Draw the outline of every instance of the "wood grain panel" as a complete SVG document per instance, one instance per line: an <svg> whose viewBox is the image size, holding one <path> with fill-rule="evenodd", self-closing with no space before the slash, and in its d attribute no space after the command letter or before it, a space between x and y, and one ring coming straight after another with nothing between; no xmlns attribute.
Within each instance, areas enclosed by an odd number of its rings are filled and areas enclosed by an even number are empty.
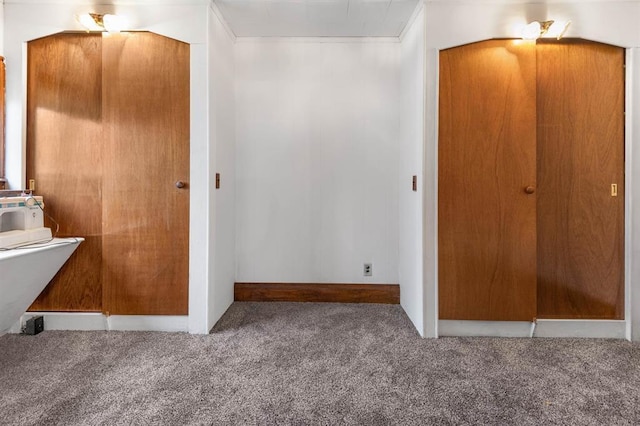
<svg viewBox="0 0 640 426"><path fill-rule="evenodd" d="M590 42L539 43L537 63L538 159L538 316L542 318L623 319L624 312L624 49ZM611 183L618 184L618 197L611 197Z"/></svg>
<svg viewBox="0 0 640 426"><path fill-rule="evenodd" d="M97 34L70 34L64 33L28 42L27 123L27 179L36 179L36 193L43 196L47 211L60 225L58 236L80 236L87 239L72 256L71 260L52 281L30 309L48 311L100 311L102 307L101 259L102 207L102 107L101 36ZM45 224L55 230L55 224L47 220Z"/></svg>
<svg viewBox="0 0 640 426"><path fill-rule="evenodd" d="M72 256L64 265L30 308L30 311L96 312L101 310L101 288L96 288L96 283L101 283L101 266L100 257L95 258L95 254L102 251L102 236L89 236L78 246L77 255Z"/></svg>
<svg viewBox="0 0 640 426"><path fill-rule="evenodd" d="M297 302L322 302L345 303L367 303L400 304L400 288L398 284L320 284L298 283L234 283L234 301L249 301L272 302L276 301Z"/></svg>
<svg viewBox="0 0 640 426"><path fill-rule="evenodd" d="M535 45L516 41L492 40L442 51L440 55L440 76L438 226L439 268L439 311L441 319L480 320L532 320L536 314L536 196L526 194L523 188L536 185Z"/></svg>
<svg viewBox="0 0 640 426"><path fill-rule="evenodd" d="M4 156L5 158L5 117L6 87L6 71L4 57L0 56L0 189L4 189L5 163Z"/></svg>
<svg viewBox="0 0 640 426"><path fill-rule="evenodd" d="M104 181L103 224L103 250L104 310L110 314L184 315L188 313L188 264L189 196L188 183L184 189L176 188L175 181L189 181L189 45L150 33L120 33L105 37L103 44L103 99L106 153L104 163L109 177Z"/></svg>

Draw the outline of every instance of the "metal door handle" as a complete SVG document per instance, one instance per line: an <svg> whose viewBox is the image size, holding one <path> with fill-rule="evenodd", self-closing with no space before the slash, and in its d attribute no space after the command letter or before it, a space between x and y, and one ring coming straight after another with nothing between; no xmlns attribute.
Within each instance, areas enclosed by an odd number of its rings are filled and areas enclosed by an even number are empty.
<svg viewBox="0 0 640 426"><path fill-rule="evenodd" d="M185 187L186 186L185 182L181 181L177 181L175 184L176 188L179 188L180 189Z"/></svg>

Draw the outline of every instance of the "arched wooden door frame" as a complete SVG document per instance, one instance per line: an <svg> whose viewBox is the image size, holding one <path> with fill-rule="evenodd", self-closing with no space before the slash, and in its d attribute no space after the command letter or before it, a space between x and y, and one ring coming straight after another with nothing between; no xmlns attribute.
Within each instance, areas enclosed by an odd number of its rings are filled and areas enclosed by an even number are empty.
<svg viewBox="0 0 640 426"><path fill-rule="evenodd" d="M210 9L205 5L192 4L167 8L155 8L155 14L147 14L148 5L133 5L125 7L129 14L143 18L135 27L140 31L149 31L190 44L191 60L191 78L190 89L191 105L190 132L191 182L197 183L191 186L190 214L190 230L207 229L211 220L211 207L207 201L211 188L211 183L208 177L211 164L207 154L209 145L207 115L209 96L205 89L209 79L207 63L210 35L206 12ZM10 11L5 7L5 20L4 57L14 65L7 70L7 125L6 130L7 160L12 166L7 172L7 179L11 185L19 187L25 184L26 160L24 151L26 142L26 84L26 42L64 31L79 31L81 26L74 20L75 5L41 5L39 15L21 13L28 5L14 4ZM128 328L174 331L186 331L196 334L207 334L213 324L209 305L210 260L206 255L210 243L205 233L193 232L189 244L189 316L166 320L160 316L153 316L153 321L140 315L140 321L131 322L128 316L123 323ZM73 317L77 323L92 327L99 322L101 328L103 321ZM101 11L108 13L112 10L106 5ZM46 20L42 21L41 16L47 16Z"/></svg>
<svg viewBox="0 0 640 426"><path fill-rule="evenodd" d="M617 46L624 48L626 68L625 79L625 192L624 279L625 285L624 320L583 320L556 322L558 335L581 337L604 337L625 338L629 340L640 340L640 266L634 261L633 252L640 252L640 217L634 217L632 199L640 199L640 186L635 182L640 182L640 152L632 147L640 147L640 107L633 109L632 105L640 105L640 83L633 79L633 70L640 69L640 48ZM424 202L423 221L423 271L424 275L423 290L424 337L433 338L439 337L438 285L439 280L438 265L438 155L439 56L440 51L456 45L429 46L427 41L427 51L425 61L426 84L424 157L423 196ZM475 320L469 327L459 330L459 334L477 335L481 334L509 336L524 336L522 327L494 327L495 324ZM483 40L466 40L459 45Z"/></svg>

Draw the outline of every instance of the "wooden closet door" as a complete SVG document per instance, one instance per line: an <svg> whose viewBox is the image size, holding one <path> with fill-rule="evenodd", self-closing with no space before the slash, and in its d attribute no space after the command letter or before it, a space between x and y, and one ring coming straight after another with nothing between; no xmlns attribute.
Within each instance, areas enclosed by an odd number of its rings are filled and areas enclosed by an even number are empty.
<svg viewBox="0 0 640 426"><path fill-rule="evenodd" d="M438 228L439 266L439 313L441 319L476 320L532 320L536 314L536 207L535 194L527 194L524 188L536 186L535 45L518 41L492 40L442 51L440 55L440 70Z"/></svg>
<svg viewBox="0 0 640 426"><path fill-rule="evenodd" d="M105 139L103 225L103 251L104 311L110 314L188 314L189 154L189 45L151 33L123 33L105 36L103 46L103 99ZM186 182L183 188L176 188L176 181Z"/></svg>
<svg viewBox="0 0 640 426"><path fill-rule="evenodd" d="M102 92L101 54L102 36L98 34L63 33L29 42L27 49L28 72L27 93L27 179L36 179L35 193L44 196L46 212L60 224L59 237L82 236L84 241L29 309L43 311L100 311L102 307L101 261L102 257ZM45 225L55 230L55 224L47 219Z"/></svg>
<svg viewBox="0 0 640 426"><path fill-rule="evenodd" d="M553 42L540 42L537 47L538 169L538 316L542 318L570 318L623 319L624 312L624 49L597 43L582 41ZM617 184L617 196L611 196L611 184Z"/></svg>

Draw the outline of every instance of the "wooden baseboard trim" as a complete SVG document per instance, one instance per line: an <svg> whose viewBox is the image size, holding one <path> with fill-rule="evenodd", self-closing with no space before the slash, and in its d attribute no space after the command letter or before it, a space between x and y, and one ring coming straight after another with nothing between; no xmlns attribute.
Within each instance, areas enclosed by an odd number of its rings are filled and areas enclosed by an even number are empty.
<svg viewBox="0 0 640 426"><path fill-rule="evenodd" d="M234 301L248 301L271 302L279 301L292 302L321 302L344 303L367 303L400 304L400 288L398 284L321 284L299 283L234 283Z"/></svg>

